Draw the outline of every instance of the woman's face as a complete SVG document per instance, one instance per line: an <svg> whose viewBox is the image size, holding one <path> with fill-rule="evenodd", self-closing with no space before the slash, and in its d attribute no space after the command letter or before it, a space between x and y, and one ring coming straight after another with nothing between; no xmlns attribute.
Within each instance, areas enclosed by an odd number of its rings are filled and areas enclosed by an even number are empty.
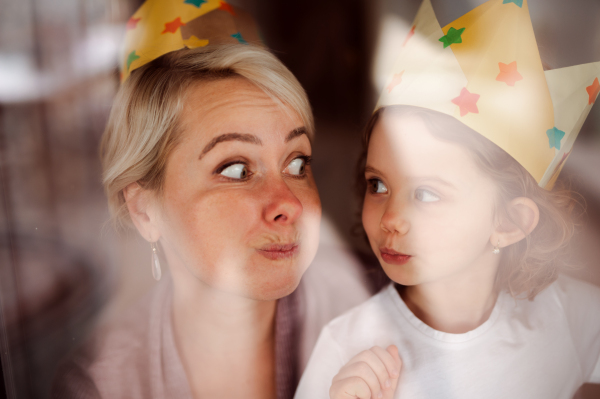
<svg viewBox="0 0 600 399"><path fill-rule="evenodd" d="M241 77L199 83L190 89L180 118L181 134L179 142L167 160L163 193L160 208L160 224L161 242L174 275L192 276L200 283L219 290L254 299L267 300L283 297L296 288L302 275L314 257L318 246L321 209L319 197L310 166L311 146L301 119L294 111L284 108L255 86Z"/></svg>
<svg viewBox="0 0 600 399"><path fill-rule="evenodd" d="M461 275L466 276L472 273L491 273L483 265L497 265L497 256L493 255L490 237L494 229L494 199L496 191L494 183L480 171L468 150L459 145L439 140L433 136L420 118L412 116L402 116L384 112L373 130L368 149L365 177L368 183L363 207L362 220L372 248L387 275L394 281L404 285L415 285L436 282Z"/></svg>

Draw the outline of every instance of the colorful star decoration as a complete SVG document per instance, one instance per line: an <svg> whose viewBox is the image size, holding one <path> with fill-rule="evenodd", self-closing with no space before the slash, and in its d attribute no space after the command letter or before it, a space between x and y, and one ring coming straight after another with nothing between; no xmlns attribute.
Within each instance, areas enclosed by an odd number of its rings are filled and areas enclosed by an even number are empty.
<svg viewBox="0 0 600 399"><path fill-rule="evenodd" d="M248 44L248 43L242 36L240 32L238 32L230 36L238 40L239 43L244 44Z"/></svg>
<svg viewBox="0 0 600 399"><path fill-rule="evenodd" d="M470 93L466 88L463 88L459 96L453 99L452 102L460 107L460 115L463 116L467 115L469 113L479 113L478 109L476 104L480 97L479 94Z"/></svg>
<svg viewBox="0 0 600 399"><path fill-rule="evenodd" d="M169 33L175 33L181 26L185 26L185 23L182 22L180 17L178 17L171 22L165 23L165 28L162 33L162 34Z"/></svg>
<svg viewBox="0 0 600 399"><path fill-rule="evenodd" d="M413 25L406 38L402 46L405 47L408 42L414 35L415 33L416 25Z"/></svg>
<svg viewBox="0 0 600 399"><path fill-rule="evenodd" d="M512 3L518 6L518 7L522 8L523 4L523 0L503 0L503 4L508 4Z"/></svg>
<svg viewBox="0 0 600 399"><path fill-rule="evenodd" d="M594 81L591 86L586 87L586 91L588 92L589 98L589 104L594 104L597 97L600 92L600 83L597 77Z"/></svg>
<svg viewBox="0 0 600 399"><path fill-rule="evenodd" d="M465 29L464 27L460 29L456 30L455 28L451 27L448 31L448 33L438 40L444 44L444 48L456 43L462 43L462 38L461 36Z"/></svg>
<svg viewBox="0 0 600 399"><path fill-rule="evenodd" d="M192 34L190 38L183 41L186 47L191 48L195 48L207 46L209 44L209 40L207 39L199 39L195 36L193 35Z"/></svg>
<svg viewBox="0 0 600 399"><path fill-rule="evenodd" d="M401 71L400 73L396 74L393 75L391 83L387 86L388 93L391 93L394 88L402 82L402 78L403 74L405 71Z"/></svg>
<svg viewBox="0 0 600 399"><path fill-rule="evenodd" d="M546 131L547 135L549 139L549 144L550 148L555 148L560 151L562 137L563 138L565 136L565 132L560 130L555 127Z"/></svg>
<svg viewBox="0 0 600 399"><path fill-rule="evenodd" d="M229 12L231 15L235 16L235 12L232 6L224 1L221 1L221 3L219 7L219 9Z"/></svg>
<svg viewBox="0 0 600 399"><path fill-rule="evenodd" d="M140 58L136 53L135 50L130 53L129 54L127 58L127 70L129 71L131 64L131 63Z"/></svg>
<svg viewBox="0 0 600 399"><path fill-rule="evenodd" d="M185 4L189 4L194 6L198 8L200 8L202 4L207 3L207 0L185 0L184 3Z"/></svg>
<svg viewBox="0 0 600 399"><path fill-rule="evenodd" d="M498 81L506 83L509 86L514 86L517 81L523 80L522 76L517 70L517 64L515 60L509 64L505 64L499 61L499 66L500 72L496 79Z"/></svg>
<svg viewBox="0 0 600 399"><path fill-rule="evenodd" d="M140 18L135 18L132 16L128 21L126 25L126 30L136 29L137 23L142 19Z"/></svg>

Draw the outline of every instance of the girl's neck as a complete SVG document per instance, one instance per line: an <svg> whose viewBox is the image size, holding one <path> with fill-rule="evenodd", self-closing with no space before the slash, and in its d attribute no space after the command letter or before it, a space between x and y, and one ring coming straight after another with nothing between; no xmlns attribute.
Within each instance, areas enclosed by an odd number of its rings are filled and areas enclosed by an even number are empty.
<svg viewBox="0 0 600 399"><path fill-rule="evenodd" d="M275 390L274 380L275 362L274 350L275 344L275 323L276 301L258 301L214 289L189 276L183 281L174 276L173 321L175 341L191 387L194 397L235 397L239 395L249 398L266 398L273 397ZM236 375L239 383L231 384L230 375Z"/></svg>
<svg viewBox="0 0 600 399"><path fill-rule="evenodd" d="M413 286L398 286L398 291L406 305L413 313L417 317L426 324L436 330L448 333L461 334L475 329L484 323L490 316L496 302L498 294L494 288L494 282L497 268L497 264L486 267L480 267L467 272L447 277L443 279Z"/></svg>

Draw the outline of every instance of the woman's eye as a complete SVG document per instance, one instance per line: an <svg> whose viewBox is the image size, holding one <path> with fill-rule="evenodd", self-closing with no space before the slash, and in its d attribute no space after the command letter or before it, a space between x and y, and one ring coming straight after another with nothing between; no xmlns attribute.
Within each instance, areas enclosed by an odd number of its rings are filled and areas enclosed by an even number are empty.
<svg viewBox="0 0 600 399"><path fill-rule="evenodd" d="M423 202L435 202L440 200L440 197L428 190L424 189L417 189L415 192L415 198L420 201Z"/></svg>
<svg viewBox="0 0 600 399"><path fill-rule="evenodd" d="M304 175L305 172L306 160L302 158L296 158L290 162L287 167L287 173L291 174L292 175L297 175L299 176Z"/></svg>
<svg viewBox="0 0 600 399"><path fill-rule="evenodd" d="M388 190L381 180L377 179L369 179L368 184L369 182L370 192L380 194L387 193Z"/></svg>
<svg viewBox="0 0 600 399"><path fill-rule="evenodd" d="M248 170L246 165L241 163L237 163L229 166L222 170L220 174L229 178L236 179L244 179L249 175Z"/></svg>

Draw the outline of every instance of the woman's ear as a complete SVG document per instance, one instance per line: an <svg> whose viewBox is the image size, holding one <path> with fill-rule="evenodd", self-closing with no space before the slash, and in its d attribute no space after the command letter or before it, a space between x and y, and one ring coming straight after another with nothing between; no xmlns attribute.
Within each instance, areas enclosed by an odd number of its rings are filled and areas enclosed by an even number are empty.
<svg viewBox="0 0 600 399"><path fill-rule="evenodd" d="M131 218L134 224L141 235L145 239L149 242L157 242L161 235L157 222L157 213L155 209L156 206L154 197L154 193L149 190L144 189L136 182L128 185L123 191L124 198Z"/></svg>
<svg viewBox="0 0 600 399"><path fill-rule="evenodd" d="M506 211L508 215L503 216L495 230L490 237L490 241L493 246L505 247L520 241L532 232L536 227L539 221L539 209L536 203L531 199L524 197L517 197L508 203L506 207Z"/></svg>

